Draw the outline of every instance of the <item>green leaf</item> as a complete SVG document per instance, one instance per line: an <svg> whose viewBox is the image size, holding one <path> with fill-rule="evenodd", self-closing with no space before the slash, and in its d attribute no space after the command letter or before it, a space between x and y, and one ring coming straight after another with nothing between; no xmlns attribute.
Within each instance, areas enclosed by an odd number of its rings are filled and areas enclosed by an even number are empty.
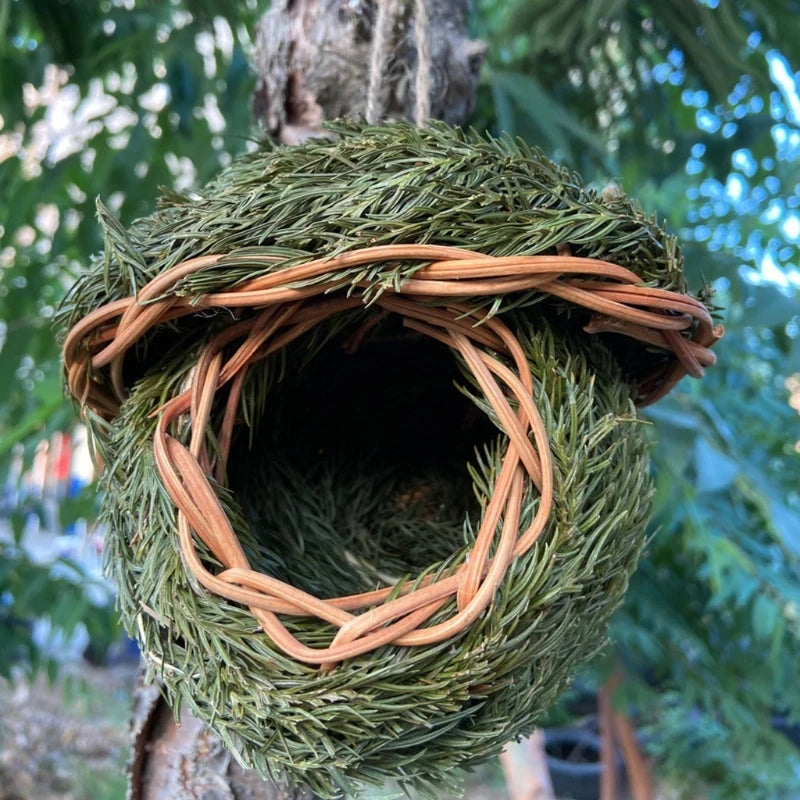
<svg viewBox="0 0 800 800"><path fill-rule="evenodd" d="M601 139L584 127L580 120L548 94L532 76L508 71L491 71L489 79L493 88L512 100L516 106L534 126L541 136L551 147L561 150L566 154L570 153L570 138L576 139L601 154L605 154L605 147Z"/></svg>
<svg viewBox="0 0 800 800"><path fill-rule="evenodd" d="M771 516L771 525L778 534L783 543L800 559L800 514L791 510L784 501L771 492L769 497Z"/></svg>
<svg viewBox="0 0 800 800"><path fill-rule="evenodd" d="M720 491L729 487L739 472L739 466L735 460L717 448L707 439L701 436L695 442L695 461L697 472L697 479L696 486L698 493Z"/></svg>
<svg viewBox="0 0 800 800"><path fill-rule="evenodd" d="M760 594L756 599L752 608L752 620L754 633L760 639L764 639L771 638L780 617L780 611L777 605L772 598L764 594Z"/></svg>
<svg viewBox="0 0 800 800"><path fill-rule="evenodd" d="M756 285L748 284L746 291L745 308L744 317L746 324L755 327L761 326L771 328L785 327L796 315L800 314L800 305L797 291L786 291L774 285Z"/></svg>

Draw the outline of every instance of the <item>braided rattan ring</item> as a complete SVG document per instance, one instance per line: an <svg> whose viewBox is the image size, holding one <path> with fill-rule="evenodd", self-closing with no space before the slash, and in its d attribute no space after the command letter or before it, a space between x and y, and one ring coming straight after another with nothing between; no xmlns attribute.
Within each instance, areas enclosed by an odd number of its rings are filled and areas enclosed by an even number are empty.
<svg viewBox="0 0 800 800"><path fill-rule="evenodd" d="M553 501L552 464L547 434L537 409L527 360L513 332L498 319L458 303L458 298L500 295L534 289L594 311L587 333L617 332L673 353L675 360L638 384L641 406L663 397L685 373L699 378L716 359L709 347L723 334L700 301L676 292L643 286L635 272L605 261L571 256L566 246L556 255L491 257L454 247L404 244L365 248L284 268L226 291L189 298L169 294L177 281L196 271L225 262L225 255L195 257L157 276L135 296L115 301L89 314L70 330L63 351L70 391L80 403L109 420L117 414L125 393L121 372L126 351L156 325L214 307L233 310L235 322L206 344L196 363L190 387L161 406L153 445L158 471L176 508L183 560L200 584L213 593L248 606L265 633L289 656L309 664L331 665L389 643L404 646L428 645L460 634L487 608L511 561L529 550L545 526ZM252 569L207 476L223 481L244 380L250 366L285 347L330 316L365 303L362 284L345 296L335 293L337 271L387 261L426 262L403 284L387 286L372 302L388 313L400 314L406 326L444 343L459 353L503 425L508 442L497 481L468 558L453 574L439 580L423 580L396 593L394 586L358 595L321 599ZM339 628L330 645L320 649L304 646L284 627L279 615L314 616ZM526 530L518 530L524 486L529 479L542 496L536 515ZM216 447L210 448L206 432L217 395L225 386L228 390ZM195 533L224 567L217 575L208 570L193 546ZM445 621L426 628L424 624L453 595L457 598L457 612ZM177 420L188 421L191 430L188 448L168 432ZM247 256L267 264L281 260L273 256ZM104 367L110 376L110 390L97 374ZM292 286L319 277L321 281L300 289Z"/></svg>

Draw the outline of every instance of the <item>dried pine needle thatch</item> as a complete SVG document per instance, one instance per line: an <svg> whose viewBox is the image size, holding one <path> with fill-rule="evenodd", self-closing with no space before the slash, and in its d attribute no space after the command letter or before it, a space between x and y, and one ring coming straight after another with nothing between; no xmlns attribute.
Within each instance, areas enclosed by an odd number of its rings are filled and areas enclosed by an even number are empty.
<svg viewBox="0 0 800 800"><path fill-rule="evenodd" d="M676 242L620 193L602 197L534 150L433 125L423 130L401 123L371 127L332 125L330 138L291 148L265 149L236 161L196 195L165 195L157 212L125 230L101 207L106 249L72 290L62 312L66 377L93 435L103 474L108 570L118 584L122 616L177 707L182 701L211 726L246 765L333 798L391 778L406 786L434 790L526 733L567 684L576 667L602 646L609 616L621 600L641 548L650 492L646 441L634 405L655 401L686 373L698 376L715 360L709 348L720 334L702 303L686 294Z"/></svg>

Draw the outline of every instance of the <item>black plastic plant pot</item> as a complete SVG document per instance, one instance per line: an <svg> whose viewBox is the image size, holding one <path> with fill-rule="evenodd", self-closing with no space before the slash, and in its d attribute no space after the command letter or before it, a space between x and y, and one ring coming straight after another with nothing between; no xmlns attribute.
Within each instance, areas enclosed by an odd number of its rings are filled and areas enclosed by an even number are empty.
<svg viewBox="0 0 800 800"><path fill-rule="evenodd" d="M600 800L600 782L602 771L600 738L591 732L575 728L555 728L544 730L547 763L550 771L554 791L559 798L568 798L572 800ZM624 779L624 766L618 754L615 761L617 772L617 785L622 788Z"/></svg>

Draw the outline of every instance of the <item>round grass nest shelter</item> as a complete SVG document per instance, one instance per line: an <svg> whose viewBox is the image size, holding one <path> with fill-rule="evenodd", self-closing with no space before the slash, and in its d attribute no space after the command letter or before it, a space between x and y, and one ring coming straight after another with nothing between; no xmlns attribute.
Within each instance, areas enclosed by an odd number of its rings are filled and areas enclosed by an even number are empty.
<svg viewBox="0 0 800 800"><path fill-rule="evenodd" d="M531 729L577 668L603 645L609 616L620 602L642 546L650 493L646 439L633 405L657 400L686 372L698 376L714 359L709 347L720 334L702 303L686 294L676 242L618 191L601 196L535 151L505 140L489 140L435 123L422 130L401 122L373 128L349 123L332 125L328 139L253 153L234 162L202 190L189 195L166 194L158 210L125 230L101 208L106 250L74 287L63 310L65 376L91 430L103 473L107 566L118 586L122 616L175 703L186 702L245 764L329 798L389 779L420 788L443 785Z"/></svg>

